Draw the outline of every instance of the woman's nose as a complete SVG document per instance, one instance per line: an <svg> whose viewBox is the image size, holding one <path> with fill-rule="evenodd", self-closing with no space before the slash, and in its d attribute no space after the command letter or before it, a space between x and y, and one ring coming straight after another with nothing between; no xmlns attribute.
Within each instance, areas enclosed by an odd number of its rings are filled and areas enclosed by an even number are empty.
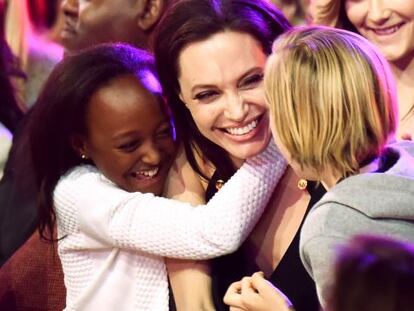
<svg viewBox="0 0 414 311"><path fill-rule="evenodd" d="M226 96L226 100L227 100L225 109L224 114L227 119L237 122L241 122L242 121L247 117L248 111L248 105L244 99L243 98L243 97L236 93L232 94L230 94Z"/></svg>

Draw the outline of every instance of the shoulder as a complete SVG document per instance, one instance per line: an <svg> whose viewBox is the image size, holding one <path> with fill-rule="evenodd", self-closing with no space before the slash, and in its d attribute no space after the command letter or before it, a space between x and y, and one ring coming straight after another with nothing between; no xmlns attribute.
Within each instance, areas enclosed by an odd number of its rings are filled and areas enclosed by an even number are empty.
<svg viewBox="0 0 414 311"><path fill-rule="evenodd" d="M66 172L59 180L54 190L54 199L58 206L60 200L68 200L71 198L75 198L79 199L85 196L94 197L98 195L98 193L103 192L108 188L120 189L103 175L97 168L91 165L79 165ZM95 195L90 196L91 192Z"/></svg>
<svg viewBox="0 0 414 311"><path fill-rule="evenodd" d="M193 169L189 163L185 154L184 148L180 147L175 162L170 170L170 172L165 185L164 196L182 201L185 201L194 204L199 204L204 202L205 187L203 179Z"/></svg>
<svg viewBox="0 0 414 311"><path fill-rule="evenodd" d="M69 170L63 175L62 175L57 184L57 188L69 184L75 184L80 182L84 182L87 180L98 179L99 177L103 177L103 176L96 167L95 167L91 165L80 165L75 167L74 167Z"/></svg>

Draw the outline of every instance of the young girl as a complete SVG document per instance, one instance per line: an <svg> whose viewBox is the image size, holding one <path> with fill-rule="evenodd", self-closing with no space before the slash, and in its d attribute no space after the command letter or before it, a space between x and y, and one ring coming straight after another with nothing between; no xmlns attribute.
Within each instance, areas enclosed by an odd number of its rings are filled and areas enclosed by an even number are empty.
<svg viewBox="0 0 414 311"><path fill-rule="evenodd" d="M316 283L321 303L324 307L333 279L333 268L334 248L357 234L378 234L414 242L414 211L412 207L414 200L414 142L388 143L396 140L394 136L397 126L396 100L392 76L387 63L374 46L362 37L348 31L318 27L310 27L291 31L276 41L265 71L265 90L271 113L272 132L279 148L298 175L308 179L320 181L328 191L312 209L306 219L301 232L300 243L301 260ZM227 302L242 308L232 297L238 297L237 283L228 294ZM265 291L258 291L252 297L261 296ZM246 308L252 310L272 310L269 303L268 309Z"/></svg>
<svg viewBox="0 0 414 311"><path fill-rule="evenodd" d="M32 157L39 189L38 202L41 233L47 237L57 224L59 244L58 249L63 268L67 290L67 310L89 309L94 310L168 310L168 281L163 256L194 259L214 257L234 250L248 234L267 202L278 178L283 172L285 164L273 146L244 165L227 186L206 206L194 208L188 204L153 196L162 194L164 183L175 154L175 150L171 125L156 76L152 57L144 52L125 45L108 46L104 45L67 58L55 68L47 82L28 120L27 128L30 135Z"/></svg>

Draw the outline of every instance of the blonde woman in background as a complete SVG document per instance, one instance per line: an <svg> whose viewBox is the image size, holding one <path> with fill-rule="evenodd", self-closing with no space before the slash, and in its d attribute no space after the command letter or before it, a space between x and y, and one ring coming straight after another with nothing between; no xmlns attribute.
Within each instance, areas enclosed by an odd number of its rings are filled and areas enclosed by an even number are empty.
<svg viewBox="0 0 414 311"><path fill-rule="evenodd" d="M376 45L389 62L396 81L399 107L399 125L397 131L397 139L414 139L414 33L414 1L400 0L311 0L310 11L314 24L326 25L356 32L360 34Z"/></svg>
<svg viewBox="0 0 414 311"><path fill-rule="evenodd" d="M63 48L58 44L53 42L48 38L45 30L40 31L34 27L30 19L29 12L29 8L27 0L6 0L5 27L5 37L14 55L18 58L20 69L26 73L27 79L16 79L14 82L17 92L17 99L22 109L26 110L34 103L43 84L56 63L62 59L63 55Z"/></svg>
<svg viewBox="0 0 414 311"><path fill-rule="evenodd" d="M306 10L309 0L273 0L269 1L271 2L281 10L290 22L294 25L298 25L305 24L306 22Z"/></svg>
<svg viewBox="0 0 414 311"><path fill-rule="evenodd" d="M304 265L316 283L321 306L325 305L333 279L334 248L357 234L377 234L414 242L414 211L412 207L414 200L414 142L406 141L391 144L397 126L396 101L392 75L386 61L372 44L357 34L339 29L316 27L309 27L294 30L282 35L274 44L273 52L266 65L264 82L267 101L270 107L270 125L277 145L297 175L303 178L320 181L328 191L309 213L302 228L300 239L300 255ZM232 306L247 310L283 310L291 306L257 273L250 279L232 284L224 300Z"/></svg>

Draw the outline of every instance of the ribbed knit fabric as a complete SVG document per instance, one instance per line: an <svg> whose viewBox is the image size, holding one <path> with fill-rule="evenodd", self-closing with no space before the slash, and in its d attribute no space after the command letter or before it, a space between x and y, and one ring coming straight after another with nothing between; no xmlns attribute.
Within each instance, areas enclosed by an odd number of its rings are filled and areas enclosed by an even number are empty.
<svg viewBox="0 0 414 311"><path fill-rule="evenodd" d="M272 193L275 186L285 170L286 163L272 142L263 153L247 161L211 200L205 205L194 207L185 203L154 196L153 194L129 193L119 188L107 179L94 166L80 166L73 169L60 179L56 187L54 197L58 223L58 233L61 238L58 249L63 268L67 290L67 310L168 310L168 290L167 275L163 256L169 257L193 259L206 259L232 252L240 245L250 232L262 213Z"/></svg>

